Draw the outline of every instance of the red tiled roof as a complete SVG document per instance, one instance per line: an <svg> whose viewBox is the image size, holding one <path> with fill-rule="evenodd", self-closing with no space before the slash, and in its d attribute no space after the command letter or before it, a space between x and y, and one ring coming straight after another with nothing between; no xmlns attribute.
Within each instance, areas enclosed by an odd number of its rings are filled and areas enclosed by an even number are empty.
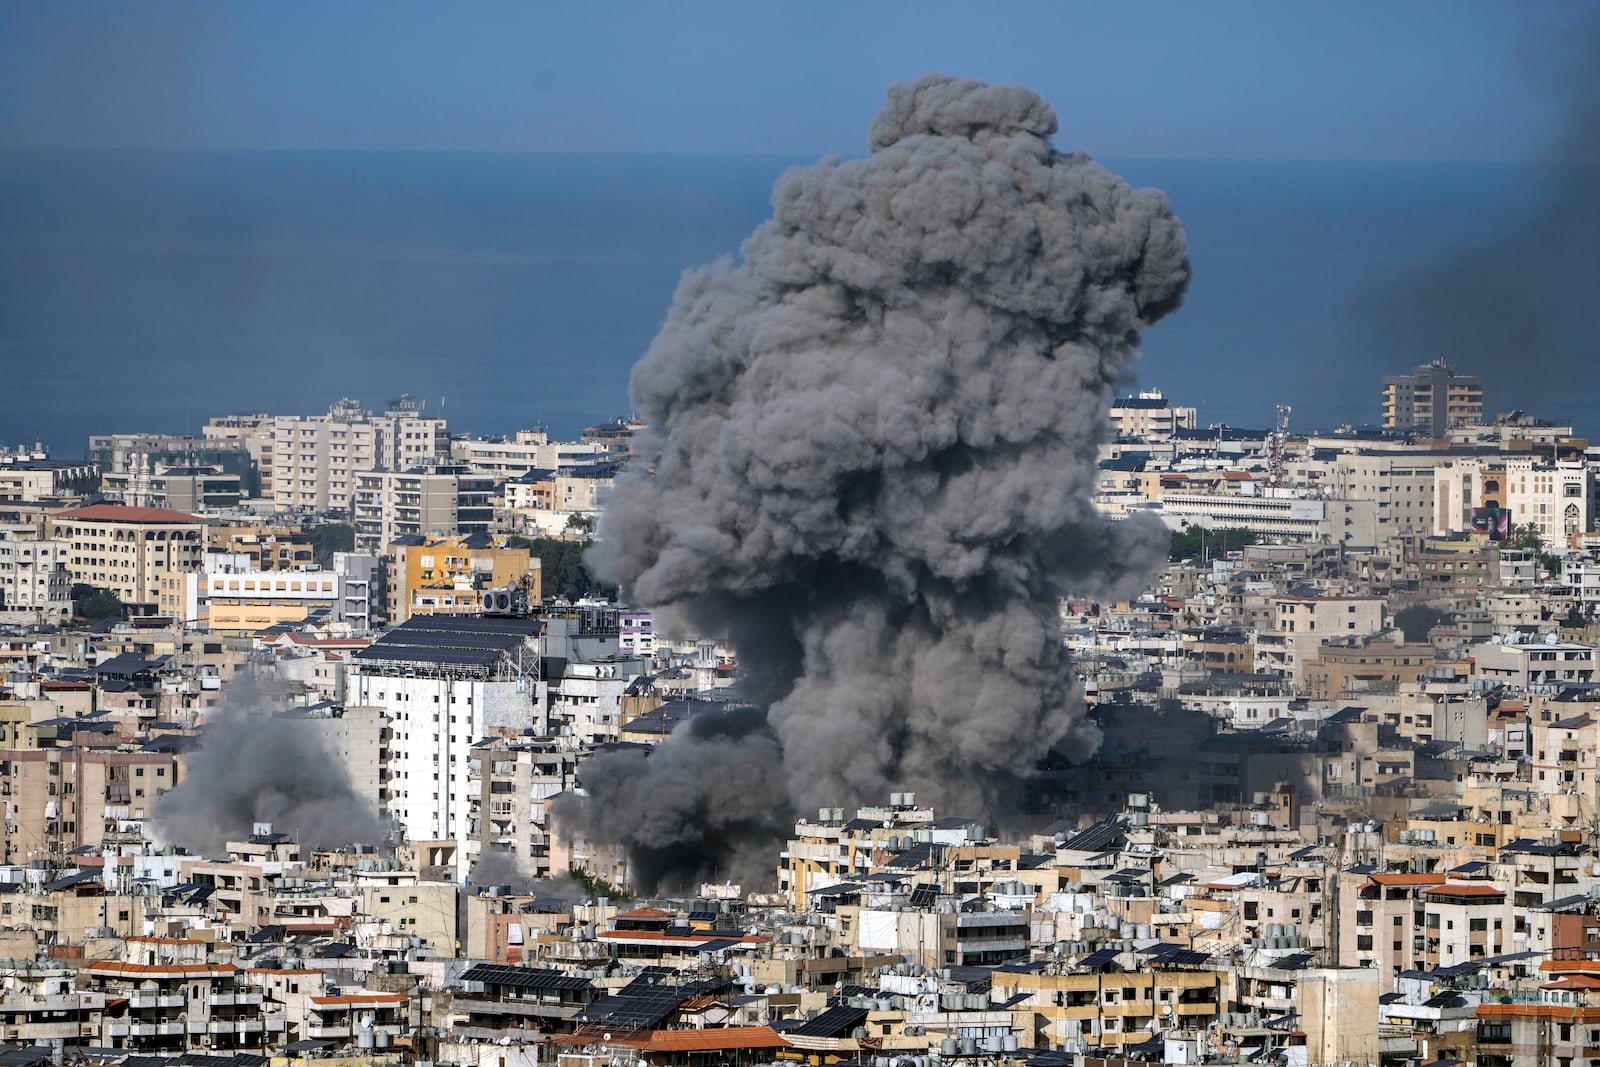
<svg viewBox="0 0 1600 1067"><path fill-rule="evenodd" d="M658 908L647 906L643 906L621 913L616 916L617 919L642 920L669 920L676 917L676 913Z"/></svg>
<svg viewBox="0 0 1600 1067"><path fill-rule="evenodd" d="M656 1030L643 1035L620 1036L610 1041L611 1045L632 1047L645 1052L711 1052L747 1049L774 1049L788 1047L789 1043L769 1026L745 1026L741 1027L713 1027L701 1029ZM592 1043L597 1035L586 1033L553 1035L552 1040L555 1044L572 1045Z"/></svg>
<svg viewBox="0 0 1600 1067"><path fill-rule="evenodd" d="M73 520L106 521L136 523L205 523L205 519L195 515L170 509L98 504L57 512L54 517Z"/></svg>
<svg viewBox="0 0 1600 1067"><path fill-rule="evenodd" d="M183 975L232 974L238 970L232 963L214 964L164 964L148 965L115 961L105 961L90 964L87 969L92 974L118 974L134 976L152 976L160 974Z"/></svg>
<svg viewBox="0 0 1600 1067"><path fill-rule="evenodd" d="M788 1042L769 1026L749 1026L678 1030L656 1030L638 1047L647 1052L686 1052L788 1047Z"/></svg>
<svg viewBox="0 0 1600 1067"><path fill-rule="evenodd" d="M1552 959L1543 961L1539 965L1539 970L1550 972L1560 971L1583 972L1600 972L1600 960L1588 959Z"/></svg>
<svg viewBox="0 0 1600 1067"><path fill-rule="evenodd" d="M372 993L344 994L333 996L313 996L309 998L313 1005L322 1007L399 1004L409 1002L406 994L373 992Z"/></svg>
<svg viewBox="0 0 1600 1067"><path fill-rule="evenodd" d="M1459 896L1494 897L1504 898L1505 890L1489 885L1446 884L1433 887L1424 891L1425 895L1433 895L1437 894Z"/></svg>
<svg viewBox="0 0 1600 1067"><path fill-rule="evenodd" d="M1386 873L1384 874L1373 874L1369 876L1373 883L1386 886L1415 886L1443 884L1447 878L1444 874L1422 873Z"/></svg>

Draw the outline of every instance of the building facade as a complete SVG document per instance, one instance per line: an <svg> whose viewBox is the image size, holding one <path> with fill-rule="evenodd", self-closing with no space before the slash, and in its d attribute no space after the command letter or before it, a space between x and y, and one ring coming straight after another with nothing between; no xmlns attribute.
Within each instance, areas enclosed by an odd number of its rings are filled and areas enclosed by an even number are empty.
<svg viewBox="0 0 1600 1067"><path fill-rule="evenodd" d="M1410 373L1384 377L1384 428L1398 431L1419 430L1434 438L1444 438L1451 427L1480 424L1483 418L1483 382L1480 376L1458 375L1442 357L1427 364L1417 366Z"/></svg>

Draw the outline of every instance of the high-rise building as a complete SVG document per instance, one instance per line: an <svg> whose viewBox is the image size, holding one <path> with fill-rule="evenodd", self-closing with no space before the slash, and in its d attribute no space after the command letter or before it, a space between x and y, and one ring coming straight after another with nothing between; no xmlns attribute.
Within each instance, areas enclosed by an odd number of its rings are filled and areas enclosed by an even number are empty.
<svg viewBox="0 0 1600 1067"><path fill-rule="evenodd" d="M1458 375L1442 357L1428 364L1416 366L1409 374L1386 376L1384 380L1384 427L1395 431L1422 430L1434 438L1443 438L1451 427L1480 424L1483 417L1483 384L1481 376Z"/></svg>
<svg viewBox="0 0 1600 1067"><path fill-rule="evenodd" d="M368 413L354 400L340 400L323 416L279 416L273 419L271 453L262 455L263 485L270 485L274 504L286 509L351 512L357 490L357 474L377 470L405 470L450 454L449 434L445 419L424 417L418 402L405 397L391 403L383 414Z"/></svg>
<svg viewBox="0 0 1600 1067"><path fill-rule="evenodd" d="M428 463L406 469L362 472L355 477L356 488L352 511L355 530L355 548L364 551L381 551L384 546L404 537L487 534L493 522L494 478L462 464Z"/></svg>

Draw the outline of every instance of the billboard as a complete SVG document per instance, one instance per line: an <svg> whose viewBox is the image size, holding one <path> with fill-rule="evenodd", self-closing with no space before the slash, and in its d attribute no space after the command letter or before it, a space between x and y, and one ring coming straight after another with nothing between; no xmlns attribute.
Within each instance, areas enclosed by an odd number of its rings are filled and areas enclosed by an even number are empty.
<svg viewBox="0 0 1600 1067"><path fill-rule="evenodd" d="M1510 538L1512 525L1510 509L1498 507L1478 507L1471 510L1471 529L1476 532L1486 533L1491 541L1504 541Z"/></svg>

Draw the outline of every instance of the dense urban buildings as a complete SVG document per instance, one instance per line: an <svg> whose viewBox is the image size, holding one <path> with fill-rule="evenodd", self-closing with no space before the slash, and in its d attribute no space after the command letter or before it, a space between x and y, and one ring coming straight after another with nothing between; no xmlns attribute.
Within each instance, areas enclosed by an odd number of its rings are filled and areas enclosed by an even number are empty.
<svg viewBox="0 0 1600 1067"><path fill-rule="evenodd" d="M680 731L721 731L750 712L731 635L684 633L682 621L585 594L562 547L581 548L632 443L627 419L561 443L534 429L498 441L454 438L412 404L375 416L350 400L315 418L261 414L214 419L201 440L140 434L105 436L87 482L30 452L26 494L0 503L0 1031L10 1061L263 1066L316 1060L516 1067L547 1063L1066 1064L1107 1062L1582 1065L1596 1047L1588 999L1600 977L1600 542L1595 503L1600 451L1569 428L1457 408L1441 425L1412 386L1414 432L1217 429L1154 389L1113 403L1092 504L1109 517L1153 516L1172 533L1170 562L1126 600L1063 599L1058 623L1101 745L1092 759L1016 768L1026 782L1009 808L948 809L886 780L880 793L788 814L741 883L722 874L657 882L663 854L647 844L672 797L650 797L630 849L573 812L599 756L650 752ZM189 470L225 477L239 494L181 496Z"/></svg>

